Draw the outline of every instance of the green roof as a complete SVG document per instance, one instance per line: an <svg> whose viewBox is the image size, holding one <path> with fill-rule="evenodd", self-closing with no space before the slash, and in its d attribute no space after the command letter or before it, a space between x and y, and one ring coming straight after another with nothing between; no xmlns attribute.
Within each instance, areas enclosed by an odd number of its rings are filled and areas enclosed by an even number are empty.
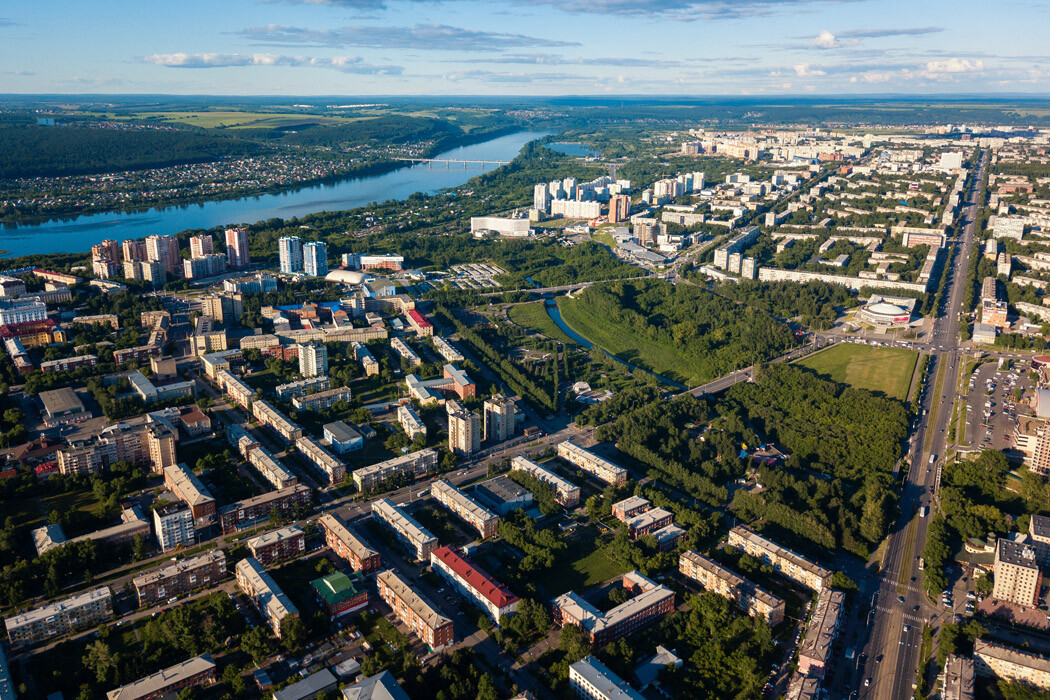
<svg viewBox="0 0 1050 700"><path fill-rule="evenodd" d="M360 590L359 583L343 572L338 572L319 578L310 583L318 595L327 605L332 606L356 596Z"/></svg>

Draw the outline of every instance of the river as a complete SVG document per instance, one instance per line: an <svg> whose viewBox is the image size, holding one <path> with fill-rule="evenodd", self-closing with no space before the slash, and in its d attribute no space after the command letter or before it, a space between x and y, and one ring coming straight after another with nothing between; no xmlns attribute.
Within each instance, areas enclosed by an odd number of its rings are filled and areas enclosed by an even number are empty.
<svg viewBox="0 0 1050 700"><path fill-rule="evenodd" d="M483 168L477 164L460 165L420 164L377 175L352 178L270 194L151 209L139 212L90 214L71 219L28 225L6 225L0 228L0 249L6 250L5 257L35 254L87 251L93 245L105 239L121 240L156 235L170 235L184 230L254 222L276 217L286 219L323 211L344 210L393 199L404 199L416 192L435 193L442 189L461 185L474 176L498 167L492 162ZM434 158L469 160L512 160L526 143L547 134L525 131L498 137L481 143L454 148L439 154Z"/></svg>
<svg viewBox="0 0 1050 700"><path fill-rule="evenodd" d="M545 303L545 308L552 321L570 338L586 349L592 348L594 344L571 328L563 319L555 300L549 298ZM656 378L662 382L682 390L689 389L685 385L642 367L633 364L609 352L603 348L599 347L602 352L615 361L627 367L631 370L640 370Z"/></svg>

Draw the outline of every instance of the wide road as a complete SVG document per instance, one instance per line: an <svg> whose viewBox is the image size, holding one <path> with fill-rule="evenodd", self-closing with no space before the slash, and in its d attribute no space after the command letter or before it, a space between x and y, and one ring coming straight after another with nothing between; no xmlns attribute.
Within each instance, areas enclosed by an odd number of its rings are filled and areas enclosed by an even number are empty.
<svg viewBox="0 0 1050 700"><path fill-rule="evenodd" d="M918 559L925 545L930 514L922 518L918 513L921 506L930 506L934 500L938 468L946 451L948 427L956 394L956 379L962 353L959 344L959 316L968 292L966 286L977 213L983 193L980 188L987 163L987 153L984 153L963 214L965 222L962 240L956 243L954 258L948 264L948 294L924 340L931 349L930 365L921 400L923 410L910 444L911 467L904 481L900 501L900 515L889 541L867 623L867 636L862 663L855 670L853 687L859 690L859 697L883 700L905 700L912 697L912 687L917 677L924 622L937 626L940 612L928 599L922 589L922 575L918 568ZM940 373L944 378L939 392L935 382Z"/></svg>

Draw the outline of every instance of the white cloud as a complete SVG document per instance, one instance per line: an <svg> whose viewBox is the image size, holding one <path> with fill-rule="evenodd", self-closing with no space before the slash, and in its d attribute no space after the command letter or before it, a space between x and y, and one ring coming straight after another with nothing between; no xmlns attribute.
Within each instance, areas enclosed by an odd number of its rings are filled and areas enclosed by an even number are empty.
<svg viewBox="0 0 1050 700"><path fill-rule="evenodd" d="M977 72L983 71L984 67L983 60L979 59L972 61L968 59L953 58L943 61L931 61L926 64L925 72L930 75Z"/></svg>
<svg viewBox="0 0 1050 700"><path fill-rule="evenodd" d="M826 75L826 72L817 68L813 68L811 63L800 63L793 66L795 72L799 77L821 76Z"/></svg>
<svg viewBox="0 0 1050 700"><path fill-rule="evenodd" d="M811 41L811 46L817 48L833 48L840 45L834 34L827 30L823 30Z"/></svg>
<svg viewBox="0 0 1050 700"><path fill-rule="evenodd" d="M400 75L404 70L401 66L368 64L360 57L349 56L326 58L257 53L253 54L187 53L173 53L171 54L155 54L142 58L143 62L171 68L216 68L253 66L316 67L327 68L347 73L386 75Z"/></svg>

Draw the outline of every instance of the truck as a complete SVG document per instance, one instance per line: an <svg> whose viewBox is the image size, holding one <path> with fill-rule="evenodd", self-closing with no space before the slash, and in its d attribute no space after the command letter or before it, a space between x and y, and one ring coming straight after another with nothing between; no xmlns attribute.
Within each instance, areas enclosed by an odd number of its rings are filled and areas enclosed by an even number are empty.
<svg viewBox="0 0 1050 700"><path fill-rule="evenodd" d="M926 517L926 516L928 512L928 507L924 505L919 507L919 516L922 517Z"/></svg>
<svg viewBox="0 0 1050 700"><path fill-rule="evenodd" d="M918 569L921 571L924 570L924 559L923 557L919 557Z"/></svg>
<svg viewBox="0 0 1050 700"><path fill-rule="evenodd" d="M936 459L936 454L931 454L929 460L929 464L932 465L935 463Z"/></svg>

